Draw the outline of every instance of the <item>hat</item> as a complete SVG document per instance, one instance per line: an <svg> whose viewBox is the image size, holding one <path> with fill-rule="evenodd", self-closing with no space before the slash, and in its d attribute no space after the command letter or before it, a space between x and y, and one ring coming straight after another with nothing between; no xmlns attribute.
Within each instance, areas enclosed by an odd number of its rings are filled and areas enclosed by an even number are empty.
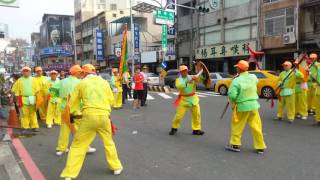
<svg viewBox="0 0 320 180"><path fill-rule="evenodd" d="M287 66L291 68L292 67L292 63L290 61L286 61L281 65L283 66Z"/></svg>
<svg viewBox="0 0 320 180"><path fill-rule="evenodd" d="M315 59L319 58L317 57L319 56L315 53L311 53L309 57L314 60Z"/></svg>
<svg viewBox="0 0 320 180"><path fill-rule="evenodd" d="M145 65L144 64L143 69L147 69L149 68Z"/></svg>
<svg viewBox="0 0 320 180"><path fill-rule="evenodd" d="M21 72L24 71L31 71L31 68L27 66L26 66L22 68L21 71Z"/></svg>
<svg viewBox="0 0 320 180"><path fill-rule="evenodd" d="M248 70L249 66L249 63L248 62L244 60L240 60L236 65L233 66L236 67L240 69L241 70L246 70L244 71Z"/></svg>
<svg viewBox="0 0 320 180"><path fill-rule="evenodd" d="M92 73L96 72L96 71L95 67L91 64L86 64L82 66L82 71L86 73Z"/></svg>
<svg viewBox="0 0 320 180"><path fill-rule="evenodd" d="M69 70L70 74L73 75L78 74L76 73L81 73L82 71L81 67L78 65L73 65Z"/></svg>
<svg viewBox="0 0 320 180"><path fill-rule="evenodd" d="M188 70L188 67L185 65L181 65L179 68L180 73L182 71Z"/></svg>
<svg viewBox="0 0 320 180"><path fill-rule="evenodd" d="M54 70L50 71L50 74L58 74L58 72Z"/></svg>
<svg viewBox="0 0 320 180"><path fill-rule="evenodd" d="M42 67L39 66L35 68L35 72L39 71L43 71Z"/></svg>

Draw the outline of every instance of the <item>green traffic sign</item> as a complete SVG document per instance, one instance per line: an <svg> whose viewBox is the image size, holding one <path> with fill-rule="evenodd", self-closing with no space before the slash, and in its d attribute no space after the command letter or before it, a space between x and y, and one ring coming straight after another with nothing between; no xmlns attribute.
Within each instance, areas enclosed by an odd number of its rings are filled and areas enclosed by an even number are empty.
<svg viewBox="0 0 320 180"><path fill-rule="evenodd" d="M168 45L167 38L167 34L168 30L167 25L162 25L162 50L165 51L166 51L168 46L167 43Z"/></svg>

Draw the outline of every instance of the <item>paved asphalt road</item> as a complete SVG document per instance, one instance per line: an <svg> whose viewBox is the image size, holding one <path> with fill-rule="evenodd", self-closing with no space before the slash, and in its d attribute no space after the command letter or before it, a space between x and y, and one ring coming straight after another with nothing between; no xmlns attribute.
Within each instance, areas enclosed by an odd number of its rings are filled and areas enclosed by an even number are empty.
<svg viewBox="0 0 320 180"><path fill-rule="evenodd" d="M117 177L113 176L106 166L102 145L98 135L93 145L98 150L95 154L87 156L78 180L101 180L105 179L124 180L219 180L300 180L304 179L311 180L320 180L320 173L319 169L320 129L312 126L313 116L307 121L297 120L293 125L285 122L277 122L272 120L275 114L275 109L271 109L265 100L261 100L261 114L263 121L265 138L268 148L265 154L261 156L254 153L252 147L252 140L249 128L246 129L243 138L242 153L225 152L224 147L229 138L230 110L226 114L225 119L219 120L220 114L226 103L226 97L212 96L202 94L201 100L202 120L203 130L207 133L201 137L191 135L190 114L187 115L177 136L169 136L170 125L175 112L173 104L175 94L169 94L170 98L161 96L155 93L150 93L153 99L148 102L148 106L139 110L132 110L127 103L123 110L112 111L112 119L120 130L114 138L117 146L119 155L125 168L123 174ZM66 156L58 157L54 154L58 133L58 126L53 129L42 129L38 136L22 139L23 143L42 172L48 180L59 180L59 175L65 164Z"/></svg>

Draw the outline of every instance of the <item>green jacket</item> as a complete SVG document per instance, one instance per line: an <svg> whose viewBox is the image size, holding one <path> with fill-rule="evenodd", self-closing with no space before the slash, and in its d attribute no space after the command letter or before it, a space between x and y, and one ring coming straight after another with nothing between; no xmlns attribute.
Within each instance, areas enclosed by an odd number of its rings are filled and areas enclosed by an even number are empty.
<svg viewBox="0 0 320 180"><path fill-rule="evenodd" d="M67 101L68 96L73 92L75 88L80 82L81 81L77 78L73 76L69 76L69 77L64 79L60 81L59 95L62 100L61 107L62 111L64 111Z"/></svg>
<svg viewBox="0 0 320 180"><path fill-rule="evenodd" d="M258 101L259 97L257 93L257 88L258 80L256 76L247 72L246 72L239 74L239 77L235 78L232 82L229 89L228 94L229 100L237 105L237 112L244 112L256 110L260 108L260 105Z"/></svg>
<svg viewBox="0 0 320 180"><path fill-rule="evenodd" d="M186 95L191 94L196 92L196 84L198 84L194 81L191 82L193 83L188 83L189 80L191 80L192 76L188 75L189 76L185 77L180 76L180 77L176 79L175 84L175 85L178 90L180 95L184 95ZM199 99L197 95L195 93L195 95L188 97L184 97L182 96L181 101L180 100L179 106L186 106L191 107L199 104Z"/></svg>
<svg viewBox="0 0 320 180"><path fill-rule="evenodd" d="M281 86L280 96L289 96L294 94L296 87L296 83L297 79L301 79L305 76L298 70L295 71L297 72L291 73L291 75L285 81L282 87ZM287 70L289 71L282 71L279 76L278 82L279 86L287 76L291 71L292 70Z"/></svg>
<svg viewBox="0 0 320 180"><path fill-rule="evenodd" d="M320 84L319 86L320 80L320 63L319 63L315 66L315 70L310 74L314 79L315 83L314 81L314 86L316 89L316 95L320 95Z"/></svg>

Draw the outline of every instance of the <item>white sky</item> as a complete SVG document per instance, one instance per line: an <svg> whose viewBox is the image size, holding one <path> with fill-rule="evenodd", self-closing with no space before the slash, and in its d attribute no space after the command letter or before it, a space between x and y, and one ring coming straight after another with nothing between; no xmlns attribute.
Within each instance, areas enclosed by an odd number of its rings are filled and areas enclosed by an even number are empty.
<svg viewBox="0 0 320 180"><path fill-rule="evenodd" d="M4 23L9 25L9 38L24 38L30 42L30 36L32 32L39 32L40 27L43 14L47 13L48 14L55 14L74 15L74 0L20 0L20 8L16 8L0 7L0 22ZM139 1L151 2L151 0L141 0ZM154 4L156 3L151 3Z"/></svg>

